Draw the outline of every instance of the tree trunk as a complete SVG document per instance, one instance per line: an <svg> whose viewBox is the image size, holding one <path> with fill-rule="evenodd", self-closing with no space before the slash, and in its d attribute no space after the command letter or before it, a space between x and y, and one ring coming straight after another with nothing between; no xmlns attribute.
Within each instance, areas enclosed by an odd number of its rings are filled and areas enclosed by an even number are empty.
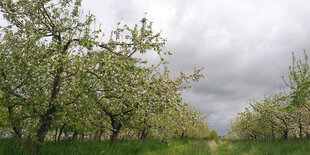
<svg viewBox="0 0 310 155"><path fill-rule="evenodd" d="M22 134L22 128L20 126L20 121L16 119L18 118L14 118L14 115L12 111L14 107L15 106L11 106L7 107L8 109L9 117L9 121L11 125L14 132L16 138L17 137L19 139L21 139L22 135L21 132Z"/></svg>
<svg viewBox="0 0 310 155"><path fill-rule="evenodd" d="M102 137L103 130L101 129L99 133L98 140L100 141Z"/></svg>
<svg viewBox="0 0 310 155"><path fill-rule="evenodd" d="M77 136L78 136L78 132L76 131L74 131L74 133L72 137L72 140L76 140Z"/></svg>
<svg viewBox="0 0 310 155"><path fill-rule="evenodd" d="M110 147L115 145L117 140L118 135L122 126L122 123L119 121L115 119L117 118L113 115L110 115L111 123L111 124L113 128L112 133L110 137Z"/></svg>
<svg viewBox="0 0 310 155"><path fill-rule="evenodd" d="M21 130L22 129L15 126L13 126L13 129L15 136L19 139L23 138L22 137Z"/></svg>
<svg viewBox="0 0 310 155"><path fill-rule="evenodd" d="M275 139L274 126L273 124L271 129L272 135L272 139L274 140Z"/></svg>
<svg viewBox="0 0 310 155"><path fill-rule="evenodd" d="M58 142L60 140L61 136L66 125L66 123L64 123L62 127L60 129L58 137Z"/></svg>
<svg viewBox="0 0 310 155"><path fill-rule="evenodd" d="M69 135L69 133L68 132L64 132L64 139L67 139Z"/></svg>
<svg viewBox="0 0 310 155"><path fill-rule="evenodd" d="M58 96L60 90L61 80L61 75L63 71L63 67L61 65L61 67L57 69L57 73L54 79L52 92L47 111L46 112L41 118L42 123L37 131L36 135L37 141L35 145L35 149L36 153L38 153L40 148L40 146L44 141L46 135L52 123L54 117L53 116L57 111L57 109L55 105L54 104Z"/></svg>
<svg viewBox="0 0 310 155"><path fill-rule="evenodd" d="M148 132L147 132L143 134L141 138L142 141L145 141L146 137L147 139Z"/></svg>
<svg viewBox="0 0 310 155"><path fill-rule="evenodd" d="M83 132L81 135L81 141L85 140L84 139L84 135L85 136Z"/></svg>
<svg viewBox="0 0 310 155"><path fill-rule="evenodd" d="M42 124L40 126L38 131L37 129L36 135L37 141L35 146L35 150L39 152L40 146L44 141L46 135L48 131L49 130L52 123L54 116L53 118L53 114L57 111L55 106L52 105L47 111L45 115L41 117Z"/></svg>
<svg viewBox="0 0 310 155"><path fill-rule="evenodd" d="M37 141L35 145L35 149L37 153L38 152L40 148L40 146L44 141L46 135L51 124L50 121L45 122L47 121L43 122L36 134Z"/></svg>
<svg viewBox="0 0 310 155"><path fill-rule="evenodd" d="M56 142L57 141L58 129L57 127L55 130L54 141Z"/></svg>
<svg viewBox="0 0 310 155"><path fill-rule="evenodd" d="M299 138L303 138L302 128L303 129L301 122L299 122Z"/></svg>
<svg viewBox="0 0 310 155"><path fill-rule="evenodd" d="M38 140L38 142L43 143L48 130L50 126L50 124L48 123L43 123L38 131L36 135Z"/></svg>
<svg viewBox="0 0 310 155"><path fill-rule="evenodd" d="M120 131L112 131L112 134L110 140L110 146L114 146L116 143L119 132Z"/></svg>
<svg viewBox="0 0 310 155"><path fill-rule="evenodd" d="M182 139L184 139L184 135L185 135L184 131L182 131L181 138Z"/></svg>
<svg viewBox="0 0 310 155"><path fill-rule="evenodd" d="M142 134L142 131L138 131L137 138L140 138Z"/></svg>
<svg viewBox="0 0 310 155"><path fill-rule="evenodd" d="M149 127L147 127L149 126L145 127L141 134L140 140L145 141L145 140L147 137L149 131Z"/></svg>
<svg viewBox="0 0 310 155"><path fill-rule="evenodd" d="M283 139L286 139L284 140L288 139L288 129L285 129L283 132Z"/></svg>
<svg viewBox="0 0 310 155"><path fill-rule="evenodd" d="M95 138L93 139L97 140L100 140L100 130L98 130L95 134Z"/></svg>

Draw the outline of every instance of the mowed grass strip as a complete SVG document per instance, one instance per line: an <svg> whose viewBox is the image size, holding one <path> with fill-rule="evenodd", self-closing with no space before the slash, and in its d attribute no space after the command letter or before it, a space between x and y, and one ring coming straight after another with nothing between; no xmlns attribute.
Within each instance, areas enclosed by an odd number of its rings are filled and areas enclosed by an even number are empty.
<svg viewBox="0 0 310 155"><path fill-rule="evenodd" d="M49 155L113 155L133 155L156 154L160 155L164 154L171 155L180 155L184 154L189 155L210 154L208 146L206 140L188 140L172 140L168 145L163 142L155 140L147 140L143 142L136 140L119 140L114 147L109 147L109 141L93 141L95 140L87 141L81 141L63 140L55 142L45 142L42 146L40 150L40 154ZM20 143L13 139L0 139L0 154L11 155L24 155L31 154L31 150L26 148L32 148L25 142Z"/></svg>
<svg viewBox="0 0 310 155"><path fill-rule="evenodd" d="M310 151L310 139L291 139L289 140L260 140L228 141L222 141L218 144L215 155L216 154L227 155L240 155L245 154L264 155L268 154L269 155L309 155Z"/></svg>
<svg viewBox="0 0 310 155"><path fill-rule="evenodd" d="M164 155L162 154L169 155L210 155L212 151L211 150L209 146L210 146L210 141L206 140L193 140L191 141L187 141L187 143L182 144L173 146L173 144L169 147L165 149L152 151L153 152L148 152L145 154L152 155Z"/></svg>

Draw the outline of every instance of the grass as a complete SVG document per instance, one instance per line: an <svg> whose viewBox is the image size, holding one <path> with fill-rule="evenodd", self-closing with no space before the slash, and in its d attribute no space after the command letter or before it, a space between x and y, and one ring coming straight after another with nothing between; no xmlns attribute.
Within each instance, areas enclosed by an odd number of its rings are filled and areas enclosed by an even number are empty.
<svg viewBox="0 0 310 155"><path fill-rule="evenodd" d="M173 145L173 141L171 146L165 149L161 149L153 151L147 152L145 152L145 154L150 155L188 155L207 155L211 154L210 149L208 145L208 141L202 140L198 141L187 141L187 143L185 143L177 145Z"/></svg>
<svg viewBox="0 0 310 155"><path fill-rule="evenodd" d="M291 139L289 140L255 140L257 141L252 140L242 141L221 141L217 146L216 153L214 154L229 155L240 155L244 154L265 155L304 155L309 154L310 150L310 139Z"/></svg>
<svg viewBox="0 0 310 155"><path fill-rule="evenodd" d="M81 141L64 140L56 142L47 142L43 144L40 150L39 154L50 155L112 155L134 155L138 154L139 155L148 154L159 155L163 154L172 155L176 154L180 155L185 154L209 154L207 145L201 140L172 140L168 146L166 143L155 140L146 140L145 142L137 141L119 140L113 148L109 147L109 141ZM27 142L23 141L21 145L14 139L0 139L0 154L11 155L18 155L31 154L30 148Z"/></svg>
<svg viewBox="0 0 310 155"><path fill-rule="evenodd" d="M40 154L49 155L118 155L163 155L207 155L211 154L222 155L287 155L285 154L294 155L298 155L309 154L310 150L310 139L291 139L289 140L277 140L271 141L263 140L249 141L251 140L243 141L220 141L218 144L213 141L201 140L172 140L168 145L163 142L155 140L146 140L145 142L130 140L119 140L116 145L112 148L109 147L109 141L80 141L64 140L56 142L47 142L42 145L40 152ZM0 155L4 154L7 155L26 155L30 153L27 141L23 141L21 145L15 139L0 139Z"/></svg>

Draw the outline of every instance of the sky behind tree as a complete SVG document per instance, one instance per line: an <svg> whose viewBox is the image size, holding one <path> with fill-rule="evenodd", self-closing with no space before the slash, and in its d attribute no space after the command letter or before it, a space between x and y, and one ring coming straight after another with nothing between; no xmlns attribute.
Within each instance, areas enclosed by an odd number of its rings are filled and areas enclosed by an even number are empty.
<svg viewBox="0 0 310 155"><path fill-rule="evenodd" d="M225 135L237 112L242 112L250 98L258 100L265 95L270 95L275 92L287 89L280 76L288 74L288 67L291 63L291 52L295 52L298 57L302 56L303 49L310 49L310 16L309 11L310 1L304 0L225 0L107 0L103 1L93 0L83 0L83 7L96 15L98 24L102 24L102 27L107 34L115 27L117 22L122 22L131 25L138 23L144 17L154 22L155 31L162 31L163 36L168 40L166 49L172 52L174 56L168 57L172 74L176 74L182 71L189 73L196 67L204 67L205 78L198 83L194 84L192 89L186 91L183 99L202 113L208 116L209 127L216 130L221 135Z"/></svg>
<svg viewBox="0 0 310 155"><path fill-rule="evenodd" d="M288 67L291 63L291 52L295 52L297 59L301 57L304 49L310 49L310 16L309 11L310 1L303 0L189 0L84 0L82 4L85 14L89 11L95 15L97 25L101 24L107 38L111 30L115 29L117 21L130 25L137 24L144 17L154 22L155 31L162 31L162 36L168 40L166 48L174 54L167 58L172 75L180 72L191 73L194 67L204 67L205 78L194 84L192 88L186 91L183 96L184 101L189 103L203 114L208 115L207 121L211 129L215 129L220 135L224 135L237 113L243 111L249 99L260 99L265 95L270 95L274 92L287 89L280 76L288 74ZM151 61L157 61L157 57L149 55ZM3 18L0 23L4 23Z"/></svg>

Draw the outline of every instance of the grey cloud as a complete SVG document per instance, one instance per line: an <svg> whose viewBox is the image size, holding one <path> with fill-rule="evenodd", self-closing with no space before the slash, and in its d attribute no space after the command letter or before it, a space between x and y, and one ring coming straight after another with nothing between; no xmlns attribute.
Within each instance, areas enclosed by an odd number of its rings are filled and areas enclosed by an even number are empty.
<svg viewBox="0 0 310 155"><path fill-rule="evenodd" d="M205 74L206 78L201 80L198 84L194 84L192 91L188 92L184 95L184 99L201 111L209 114L210 127L218 130L220 134L225 134L225 128L229 128L229 122L236 113L242 111L247 104L248 99L253 98L259 99L265 95L271 95L273 92L287 89L281 78L282 75L287 75L288 70L288 66L291 62L291 52L294 51L300 55L303 48L309 48L307 41L310 39L309 34L309 21L310 15L307 14L305 5L310 2L302 1L281 3L280 1L275 2L255 1L256 4L238 2L233 4L226 1L218 1L211 4L215 7L203 6L204 2L200 1L202 6L191 6L197 9L186 8L184 13L177 15L177 25L169 25L174 28L169 35L169 39L168 47L174 52L174 56L169 59L171 63L170 67L175 71L185 70L189 73L193 66L201 67L205 67ZM299 9L292 9L290 5L296 5ZM195 16L188 17L193 11ZM200 9L204 7L208 8L206 10Z"/></svg>
<svg viewBox="0 0 310 155"><path fill-rule="evenodd" d="M173 75L181 71L190 73L194 67L204 67L205 78L183 94L184 101L189 102L197 109L203 113L209 115L208 120L210 128L215 129L222 135L226 133L230 122L235 117L237 112L243 111L249 98L260 98L286 88L280 76L288 74L288 67L291 63L291 52L295 50L297 56L302 55L302 49L310 49L310 16L309 11L310 1L300 0L291 1L287 0L253 0L249 1L237 0L233 1L225 0L193 0L189 1L183 0L111 0L100 1L96 0L84 0L83 5L86 10L91 10L97 17L97 24L101 23L105 32L109 32L120 19L126 24L135 24L148 12L146 16L153 21L156 31L163 30L163 35L168 39L167 48L175 54L168 58Z"/></svg>
<svg viewBox="0 0 310 155"><path fill-rule="evenodd" d="M153 21L156 31L163 30L163 35L168 39L167 48L175 54L168 58L173 75L181 71L190 73L194 67L204 67L205 79L194 85L192 89L185 92L183 96L185 101L190 103L201 112L209 115L208 120L210 128L217 130L221 135L225 134L231 120L236 116L236 112L243 111L249 98L254 98L258 99L264 96L286 88L280 76L288 74L288 67L291 63L291 52L295 51L300 56L304 48L309 49L310 31L310 18L309 11L310 1L302 0L289 1L277 0L272 1L262 0L245 1L241 0L230 1L226 0L194 0L190 1L182 0L150 0L146 1L138 0L109 0L105 1L91 0L84 0L83 4L85 8L92 11L97 16L98 22L103 24L104 31L108 32L115 27L115 23L121 20L125 23L136 24L148 11L147 17Z"/></svg>

